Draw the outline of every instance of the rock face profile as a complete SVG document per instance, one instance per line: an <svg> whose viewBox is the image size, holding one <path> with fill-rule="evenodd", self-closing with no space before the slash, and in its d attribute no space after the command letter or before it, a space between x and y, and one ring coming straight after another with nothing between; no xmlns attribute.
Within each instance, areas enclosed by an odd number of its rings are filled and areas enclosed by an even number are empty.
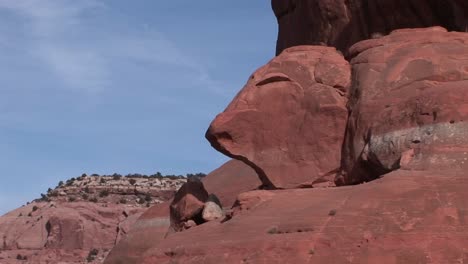
<svg viewBox="0 0 468 264"><path fill-rule="evenodd" d="M468 33L447 32L444 28L436 28L398 30L385 37L356 43L350 50L353 72L353 84L350 94L349 108L351 112L347 128L347 134L343 157L346 171L342 184L353 184L371 180L379 176L399 168L410 170L416 170L468 168L467 138L468 102L467 94L468 80Z"/></svg>
<svg viewBox="0 0 468 264"><path fill-rule="evenodd" d="M421 28L435 26L441 26L451 31L467 31L468 21L468 2L463 0L353 0L272 0L272 7L278 21L279 29L277 44L277 56L286 48L299 45L322 45L333 46L345 53L350 46L359 41L372 38L381 35L388 35L392 30L407 28Z"/></svg>
<svg viewBox="0 0 468 264"><path fill-rule="evenodd" d="M227 155L242 161L254 168L266 188L292 188L322 184L333 184L334 178L340 167L340 154L348 112L346 108L346 95L350 82L350 66L334 48L315 46L301 46L288 49L252 75L245 86L233 100L223 113L217 116L208 129L206 136L214 148Z"/></svg>

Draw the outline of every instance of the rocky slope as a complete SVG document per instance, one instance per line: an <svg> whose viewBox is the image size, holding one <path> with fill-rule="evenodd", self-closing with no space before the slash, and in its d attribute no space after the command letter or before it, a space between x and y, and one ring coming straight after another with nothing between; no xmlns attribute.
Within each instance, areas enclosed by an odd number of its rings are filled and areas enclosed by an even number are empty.
<svg viewBox="0 0 468 264"><path fill-rule="evenodd" d="M204 263L208 264L223 263L324 263L335 264L350 263L367 264L382 263L386 264L441 263L466 263L468 259L466 246L468 242L468 226L465 220L468 216L467 197L465 190L468 183L465 172L461 172L399 171L392 173L381 179L363 185L330 188L259 191L242 194L239 198L240 203L237 213L228 221L213 221L182 232L170 235L144 254L142 263Z"/></svg>
<svg viewBox="0 0 468 264"><path fill-rule="evenodd" d="M152 207L143 213L132 227L128 233L112 250L106 259L105 264L138 264L142 262L145 252L157 246L168 234L171 222L169 208L171 202L165 202ZM231 160L226 163L203 178L202 182L208 193L215 194L219 199L221 204L227 209L231 208L235 201L238 194L244 192L256 189L262 184L254 170L242 162L235 160Z"/></svg>
<svg viewBox="0 0 468 264"><path fill-rule="evenodd" d="M130 227L149 206L167 201L173 196L175 191L185 182L186 178L140 177L127 178L117 175L113 176L84 176L69 180L65 183L60 183L56 189L49 189L47 194L27 205L8 213L0 218L0 263L101 263L111 248L128 232Z"/></svg>

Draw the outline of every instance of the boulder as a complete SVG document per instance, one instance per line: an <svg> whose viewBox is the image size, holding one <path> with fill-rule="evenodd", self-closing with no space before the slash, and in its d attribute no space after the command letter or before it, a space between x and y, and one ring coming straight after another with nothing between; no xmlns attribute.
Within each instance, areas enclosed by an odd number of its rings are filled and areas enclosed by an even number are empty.
<svg viewBox="0 0 468 264"><path fill-rule="evenodd" d="M233 100L223 113L219 114L209 127L206 137L214 148L228 156L243 161L255 170L263 184L263 188L286 188L309 187L326 182L332 182L340 166L340 155L348 112L346 108L346 93L350 84L350 67L346 60L333 47L309 46L301 46L288 49L255 72L249 79L246 85Z"/></svg>
<svg viewBox="0 0 468 264"><path fill-rule="evenodd" d="M206 202L205 203L202 214L202 218L207 222L215 220L221 219L224 217L224 213L222 207L222 206L218 198L214 194L210 194Z"/></svg>
<svg viewBox="0 0 468 264"><path fill-rule="evenodd" d="M396 29L409 28L420 28L434 26L441 26L453 31L466 31L468 23L468 2L463 0L334 0L272 0L272 8L277 18L279 27L277 45L277 55L285 49L293 46L304 45L324 45L333 46L344 52L352 45L359 41L387 34Z"/></svg>
<svg viewBox="0 0 468 264"><path fill-rule="evenodd" d="M171 228L176 231L180 231L183 230L183 223L189 220L193 220L198 224L204 223L201 215L204 205L208 198L208 194L204 187L202 182L198 180L194 181L189 181L182 186L177 192L170 206L170 210Z"/></svg>
<svg viewBox="0 0 468 264"><path fill-rule="evenodd" d="M320 188L270 191L269 199L223 223L212 222L172 235L144 254L142 263L207 263L348 263L466 263L468 259L466 248L468 241L468 224L465 220L468 216L467 192L468 180L464 171L400 171L393 172L381 179L365 184L335 188Z"/></svg>
<svg viewBox="0 0 468 264"><path fill-rule="evenodd" d="M468 169L468 137L466 136L468 115L468 34L447 31L439 27L432 28L398 30L382 38L359 42L350 48L351 62L353 70L353 81L349 104L350 113L343 152L344 175L336 180L340 184L354 184L375 179L384 174L400 168L411 170L441 170L457 168Z"/></svg>
<svg viewBox="0 0 468 264"><path fill-rule="evenodd" d="M187 220L189 221L184 222L184 229L189 229L198 225L197 224L196 222L192 220Z"/></svg>

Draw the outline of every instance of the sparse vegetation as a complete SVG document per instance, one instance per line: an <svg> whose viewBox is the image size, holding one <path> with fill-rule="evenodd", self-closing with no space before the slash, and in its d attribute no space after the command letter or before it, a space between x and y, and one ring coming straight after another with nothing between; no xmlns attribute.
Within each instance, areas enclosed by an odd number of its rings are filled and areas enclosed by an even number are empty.
<svg viewBox="0 0 468 264"><path fill-rule="evenodd" d="M93 197L89 199L90 202L97 203L98 201L99 200L95 197Z"/></svg>
<svg viewBox="0 0 468 264"><path fill-rule="evenodd" d="M330 216L335 216L337 212L334 208L333 210L330 210L328 214Z"/></svg>
<svg viewBox="0 0 468 264"><path fill-rule="evenodd" d="M144 200L147 202L151 202L152 200L152 198L150 194L148 192L145 196Z"/></svg>
<svg viewBox="0 0 468 264"><path fill-rule="evenodd" d="M132 178L130 180L129 178L129 182L131 185L135 185L136 184L136 180Z"/></svg>
<svg viewBox="0 0 468 264"><path fill-rule="evenodd" d="M32 212L34 212L38 210L39 209L38 206L34 205L32 208Z"/></svg>
<svg viewBox="0 0 468 264"><path fill-rule="evenodd" d="M120 197L119 203L124 204L128 203L127 202L127 201L123 196L121 199Z"/></svg>
<svg viewBox="0 0 468 264"><path fill-rule="evenodd" d="M103 198L101 197L107 197L109 195L109 191L107 190L102 190L101 192L100 190L99 197Z"/></svg>
<svg viewBox="0 0 468 264"><path fill-rule="evenodd" d="M70 196L69 198L68 196L68 201L71 202L72 202L76 201L76 197L72 196Z"/></svg>
<svg viewBox="0 0 468 264"><path fill-rule="evenodd" d="M72 186L76 179L74 178L72 178L66 181L66 186Z"/></svg>
<svg viewBox="0 0 468 264"><path fill-rule="evenodd" d="M45 202L49 202L50 200L48 196L48 195L41 193L41 198L38 200Z"/></svg>
<svg viewBox="0 0 468 264"><path fill-rule="evenodd" d="M88 261L86 262L91 262L95 260L95 259L99 253L99 250L97 249L94 249L90 250L90 251L86 259Z"/></svg>
<svg viewBox="0 0 468 264"><path fill-rule="evenodd" d="M277 234L278 232L278 228L277 227L273 227L268 230L268 234Z"/></svg>
<svg viewBox="0 0 468 264"><path fill-rule="evenodd" d="M83 200L88 200L89 196L87 193L85 193L81 195Z"/></svg>

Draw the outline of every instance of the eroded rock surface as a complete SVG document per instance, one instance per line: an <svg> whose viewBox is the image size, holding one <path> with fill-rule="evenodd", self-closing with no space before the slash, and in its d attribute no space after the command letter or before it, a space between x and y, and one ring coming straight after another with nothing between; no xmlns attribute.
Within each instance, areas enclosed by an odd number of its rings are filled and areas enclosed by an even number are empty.
<svg viewBox="0 0 468 264"><path fill-rule="evenodd" d="M205 203L202 214L202 218L207 222L217 220L224 218L224 212L222 208L223 207L218 198L214 194L210 194L206 202Z"/></svg>
<svg viewBox="0 0 468 264"><path fill-rule="evenodd" d="M264 186L268 188L293 188L328 183L333 184L333 180L340 167L340 154L348 112L346 108L346 94L350 81L350 69L348 63L334 48L315 46L302 46L288 49L252 75L245 86L233 100L223 113L219 114L209 127L206 136L214 148L231 157L241 160L255 169Z"/></svg>
<svg viewBox="0 0 468 264"><path fill-rule="evenodd" d="M43 197L27 205L12 211L0 217L0 263L5 264L28 263L48 263L52 264L61 263L102 263L109 252L129 231L135 222L150 205L157 204L172 198L175 191L187 180L182 178L175 178L161 177L157 178L139 177L128 178L119 176L84 176L73 178L48 191ZM168 204L165 205L168 218ZM164 231L166 233L169 219Z"/></svg>
<svg viewBox="0 0 468 264"><path fill-rule="evenodd" d="M169 207L171 202L166 202L154 206L145 211L137 221L132 225L131 229L124 238L117 243L112 249L105 260L104 264L137 264L141 263L141 258L143 255L149 248L156 247L160 241L166 237L170 224Z"/></svg>
<svg viewBox="0 0 468 264"><path fill-rule="evenodd" d="M272 7L278 21L279 29L277 44L277 55L285 49L293 46L304 45L322 45L333 46L345 53L350 46L359 41L387 34L396 29L409 28L421 28L435 26L442 26L451 31L467 31L468 21L468 2L463 0L341 0L272 0Z"/></svg>
<svg viewBox="0 0 468 264"><path fill-rule="evenodd" d="M129 228L145 210L143 207L133 207L121 204L109 204L85 202L61 203L32 203L6 214L0 218L0 232L1 236L0 253L0 263L16 263L18 255L27 258L27 261L18 263L84 263L90 253L94 248L98 252L89 263L101 263L111 248L128 232Z"/></svg>
<svg viewBox="0 0 468 264"><path fill-rule="evenodd" d="M197 224L201 224L203 220L202 218L202 214L205 202L207 201L209 195L203 185L202 181L189 181L182 186L175 195L175 196L170 206L170 210L171 228L176 231L182 231L185 222L191 220L195 221Z"/></svg>
<svg viewBox="0 0 468 264"><path fill-rule="evenodd" d="M234 203L239 193L256 189L262 185L262 183L254 170L243 162L234 159L227 162L212 172L202 179L204 185L208 192L216 195L219 199L223 207L230 208Z"/></svg>
<svg viewBox="0 0 468 264"><path fill-rule="evenodd" d="M417 170L436 169L440 170L460 168L465 170L468 166L468 125L466 121L468 117L468 34L464 33L448 32L439 26L435 28L398 30L382 38L359 42L350 49L350 53L353 57L351 64L353 68L353 82L349 105L351 112L348 124L346 140L343 153L345 174L341 180L341 184L352 184L372 180L381 175L399 168Z"/></svg>
<svg viewBox="0 0 468 264"><path fill-rule="evenodd" d="M109 254L105 262L107 264L141 264L144 253L148 250L157 246L168 234L170 223L169 208L170 202L166 202L152 207L145 212L137 221L124 239L117 244ZM234 160L230 160L203 178L202 182L208 192L216 194L223 206L230 208L235 201L238 194L255 189L261 184L254 170L240 161ZM183 228L187 229L188 225L193 225L193 219L185 222Z"/></svg>
<svg viewBox="0 0 468 264"><path fill-rule="evenodd" d="M422 172L399 171L392 173L381 179L365 184L335 188L325 188L269 191L268 199L257 200L256 205L248 210L235 215L231 220L221 223L212 222L172 235L160 242L158 246L146 252L141 263L322 263L385 263L389 264L408 263L463 263L468 261L466 246L468 242L468 225L466 221L468 209L466 189L468 179L464 172L445 171L441 172L428 171ZM259 193L250 197L258 197Z"/></svg>

